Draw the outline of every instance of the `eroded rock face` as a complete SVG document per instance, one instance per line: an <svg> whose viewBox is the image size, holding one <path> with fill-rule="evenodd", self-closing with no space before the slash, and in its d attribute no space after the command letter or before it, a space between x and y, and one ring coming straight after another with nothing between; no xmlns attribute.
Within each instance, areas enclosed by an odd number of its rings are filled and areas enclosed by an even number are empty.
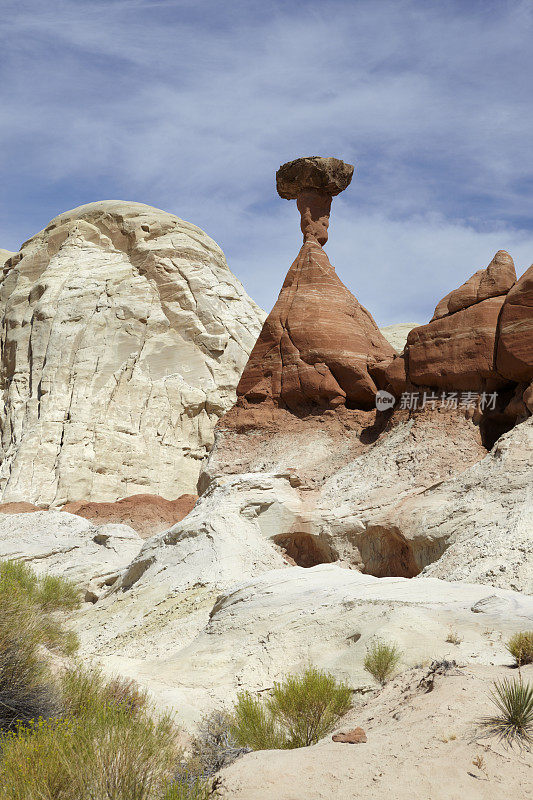
<svg viewBox="0 0 533 800"><path fill-rule="evenodd" d="M0 265L3 265L10 257L14 255L15 254L11 251L4 249L0 249Z"/></svg>
<svg viewBox="0 0 533 800"><path fill-rule="evenodd" d="M496 364L500 374L513 381L529 383L533 378L533 266L531 266L507 294L502 310L499 326L499 334Z"/></svg>
<svg viewBox="0 0 533 800"><path fill-rule="evenodd" d="M507 381L497 370L495 359L499 318L506 295L516 280L516 275L513 260L506 251L498 251L486 269L477 272L459 288L451 292L437 304L433 318L427 325L421 326L410 331L407 338L405 360L408 378L415 386L427 386L454 391L470 390L475 391L492 390L504 385Z"/></svg>
<svg viewBox="0 0 533 800"><path fill-rule="evenodd" d="M393 349L379 331L371 315L347 289L336 274L326 254L315 239L308 238L287 275L277 302L266 320L237 388L238 395L253 403L269 400L292 409L311 407L335 407L346 403L363 408L374 405L376 387L367 369L368 359L378 361L394 354Z"/></svg>
<svg viewBox="0 0 533 800"><path fill-rule="evenodd" d="M439 302L435 310L432 320L439 319L444 316L451 314L493 297L506 295L516 281L516 274L513 259L505 250L499 250L486 269L478 271L460 287L454 290Z"/></svg>
<svg viewBox="0 0 533 800"><path fill-rule="evenodd" d="M368 370L368 364L393 356L394 351L377 327L369 312L362 307L340 280L321 246L327 241L331 197L346 188L351 179L353 167L339 160L314 157L300 159L281 166L277 174L278 193L288 199L297 197L304 243L298 256L290 268L277 301L266 321L239 383L237 393L244 403L269 403L291 409L333 408L345 404L360 408L370 408L374 402L376 387Z"/></svg>
<svg viewBox="0 0 533 800"><path fill-rule="evenodd" d="M112 524L97 526L86 520L68 513L42 510L32 513L0 514L0 559L21 559L30 564L38 574L46 573L64 576L72 580L84 591L86 599L93 602L116 580L121 571L138 554L143 542L137 533L126 525Z"/></svg>
<svg viewBox="0 0 533 800"><path fill-rule="evenodd" d="M4 411L0 421L1 446L0 499L59 506L71 500L112 501L148 490L167 498L194 492L201 462L211 447L215 422L234 402L236 384L265 317L230 271L220 248L200 229L172 215L141 204L107 201L80 207L57 217L5 263L0 291L0 308L2 312L0 389Z"/></svg>
<svg viewBox="0 0 533 800"><path fill-rule="evenodd" d="M494 357L498 319L503 303L504 297L494 297L435 320L410 332L407 339L407 359L409 380L416 385L436 387L453 391L464 390L480 391L488 387L493 388L506 382L499 377L494 365Z"/></svg>

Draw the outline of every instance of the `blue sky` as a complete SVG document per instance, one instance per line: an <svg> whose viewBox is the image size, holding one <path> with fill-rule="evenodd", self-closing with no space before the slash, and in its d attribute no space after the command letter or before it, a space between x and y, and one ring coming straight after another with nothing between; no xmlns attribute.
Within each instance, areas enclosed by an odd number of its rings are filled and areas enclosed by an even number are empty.
<svg viewBox="0 0 533 800"><path fill-rule="evenodd" d="M99 199L128 199L160 207L200 226L224 248L229 264L255 299L269 310L301 242L296 207L275 193L275 171L281 163L302 155L335 155L357 165L350 189L334 200L327 251L341 278L382 325L402 321L425 322L442 296L489 262L497 248L509 249L521 274L533 260L533 146L533 3L529 0L449 0L301 0L297 2L223 0L0 0L0 247L14 250L61 211Z"/></svg>

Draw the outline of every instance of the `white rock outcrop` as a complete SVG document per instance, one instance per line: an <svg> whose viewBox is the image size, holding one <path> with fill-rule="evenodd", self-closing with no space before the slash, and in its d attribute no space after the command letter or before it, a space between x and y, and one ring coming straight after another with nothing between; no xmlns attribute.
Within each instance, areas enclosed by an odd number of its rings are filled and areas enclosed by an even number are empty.
<svg viewBox="0 0 533 800"><path fill-rule="evenodd" d="M0 292L0 392L4 411L0 419L0 500L59 505L71 500L113 501L145 490L170 499L194 491L201 464L213 441L213 428L218 418L235 401L235 387L265 317L229 269L221 249L199 228L167 213L142 204L106 200L83 206L56 217L45 229L29 240L4 268Z"/></svg>
<svg viewBox="0 0 533 800"><path fill-rule="evenodd" d="M3 265L14 253L11 251L4 249L0 248L0 265Z"/></svg>
<svg viewBox="0 0 533 800"><path fill-rule="evenodd" d="M405 346L409 332L414 328L419 326L421 323L396 323L379 329L382 334L397 352L401 353Z"/></svg>
<svg viewBox="0 0 533 800"><path fill-rule="evenodd" d="M74 581L84 591L86 600L95 601L106 589L108 585L116 581L118 575L140 550L143 540L133 529L126 525L110 524L97 526L82 518L65 512L55 511L39 511L31 513L0 514L0 559L24 560L39 574L46 573L64 576Z"/></svg>
<svg viewBox="0 0 533 800"><path fill-rule="evenodd" d="M376 637L397 642L403 651L402 669L433 659L454 658L464 663L509 664L505 643L512 632L529 628L533 622L533 600L517 593L485 586L432 579L378 578L332 564L323 564L312 568L290 567L268 571L235 585L217 597L198 586L173 590L169 576L161 573L138 587L136 593L121 591L87 608L77 622L82 642L82 655L100 661L105 668L132 677L149 687L161 704L172 704L185 722L192 723L210 709L229 705L241 689L264 690L291 672L302 670L310 663L326 669L356 688L373 682L362 666L368 644ZM457 645L446 641L451 629L459 632L462 641ZM160 595L158 578L165 582Z"/></svg>

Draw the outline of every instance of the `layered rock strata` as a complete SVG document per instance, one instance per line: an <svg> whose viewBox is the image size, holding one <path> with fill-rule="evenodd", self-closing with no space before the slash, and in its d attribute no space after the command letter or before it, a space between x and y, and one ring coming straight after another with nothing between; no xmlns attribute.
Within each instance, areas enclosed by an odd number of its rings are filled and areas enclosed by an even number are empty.
<svg viewBox="0 0 533 800"><path fill-rule="evenodd" d="M0 420L0 498L4 501L21 501L58 506L70 501L112 501L147 491L171 499L183 493L194 493L201 463L212 445L215 422L234 402L237 382L265 317L230 271L220 248L200 229L168 213L137 203L105 201L78 208L60 215L5 262L0 288L0 392L3 410Z"/></svg>
<svg viewBox="0 0 533 800"><path fill-rule="evenodd" d="M344 190L351 180L353 168L339 160L314 157L299 159L279 167L276 184L281 197L297 199L304 242L300 252L288 272L276 304L266 320L237 388L241 406L266 402L287 409L333 408L343 405L368 409L374 402L376 387L367 365L393 356L394 350L380 332L369 312L361 306L338 277L322 247L327 242L331 197Z"/></svg>

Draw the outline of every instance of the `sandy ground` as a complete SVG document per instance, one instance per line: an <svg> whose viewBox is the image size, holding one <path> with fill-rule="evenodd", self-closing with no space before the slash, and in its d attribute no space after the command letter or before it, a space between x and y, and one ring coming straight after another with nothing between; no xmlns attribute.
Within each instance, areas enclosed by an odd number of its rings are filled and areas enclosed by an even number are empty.
<svg viewBox="0 0 533 800"><path fill-rule="evenodd" d="M388 684L383 690L360 699L337 730L345 731L360 725L366 732L368 740L365 744L334 743L329 736L313 747L289 751L262 751L245 756L220 773L216 796L228 800L330 800L336 798L362 798L369 800L523 800L533 798L533 756L531 752L503 746L493 739L474 739L477 720L493 711L488 694L494 679L517 676L517 670L494 666L468 666L432 676L427 668L411 670ZM533 680L533 665L522 670L524 680Z"/></svg>

